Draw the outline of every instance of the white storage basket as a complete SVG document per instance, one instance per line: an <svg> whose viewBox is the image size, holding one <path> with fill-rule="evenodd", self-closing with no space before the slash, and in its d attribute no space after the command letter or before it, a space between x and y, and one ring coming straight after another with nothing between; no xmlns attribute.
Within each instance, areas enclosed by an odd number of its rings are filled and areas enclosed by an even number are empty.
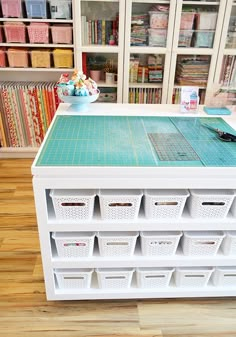
<svg viewBox="0 0 236 337"><path fill-rule="evenodd" d="M190 196L188 200L188 206L191 216L195 218L222 218L226 217L231 206L233 201L234 195L234 190L205 190L199 189L201 190L190 190Z"/></svg>
<svg viewBox="0 0 236 337"><path fill-rule="evenodd" d="M231 209L230 210L233 216L236 217L236 197L235 197L233 202L232 205ZM233 192L236 193L236 191Z"/></svg>
<svg viewBox="0 0 236 337"><path fill-rule="evenodd" d="M182 237L181 243L184 255L193 255L197 256L201 255L206 256L213 255L217 254L217 252L225 235L224 234L223 232L219 231L206 231L200 232L190 231L188 232L184 232L183 239Z"/></svg>
<svg viewBox="0 0 236 337"><path fill-rule="evenodd" d="M58 232L56 233L52 233L52 237L55 241L56 246L58 255L59 257L68 258L76 258L87 257L92 256L93 252L94 242L95 233L91 232L79 232L81 233L75 232L68 233L62 232Z"/></svg>
<svg viewBox="0 0 236 337"><path fill-rule="evenodd" d="M236 255L236 231L226 231L225 233L225 237L222 243L221 248L225 256L226 255Z"/></svg>
<svg viewBox="0 0 236 337"><path fill-rule="evenodd" d="M141 247L142 255L146 255L153 256L159 255L163 256L170 255L174 255L176 252L181 235L182 237L182 232L178 231L172 232L166 232L158 231L154 232L152 231L148 231L146 232L140 232L141 242Z"/></svg>
<svg viewBox="0 0 236 337"><path fill-rule="evenodd" d="M73 289L90 288L91 284L91 280L93 271L93 269L55 269L54 271L58 284L59 288L64 289Z"/></svg>
<svg viewBox="0 0 236 337"><path fill-rule="evenodd" d="M198 287L202 287L206 286L214 269L215 268L209 267L184 267L182 268L176 268L174 275L175 283L177 287L194 287L194 288Z"/></svg>
<svg viewBox="0 0 236 337"><path fill-rule="evenodd" d="M186 200L190 193L186 190L167 190L161 189L159 190L155 189L153 190L145 190L144 195L144 202L145 216L148 218L155 218L153 219L159 218L163 219L164 218L179 218L183 211Z"/></svg>
<svg viewBox="0 0 236 337"><path fill-rule="evenodd" d="M212 280L214 285L217 286L222 287L220 286L227 287L231 287L229 286L236 287L236 269L235 265L234 267L223 266L225 267L217 267L215 270L215 271L212 276Z"/></svg>
<svg viewBox="0 0 236 337"><path fill-rule="evenodd" d="M109 220L119 221L126 220L135 220L138 216L142 195L141 190L100 190L99 197L100 206L101 212L101 216L104 220L108 219Z"/></svg>
<svg viewBox="0 0 236 337"><path fill-rule="evenodd" d="M137 268L136 272L137 282L137 286L140 288L156 288L167 287L169 284L174 268Z"/></svg>
<svg viewBox="0 0 236 337"><path fill-rule="evenodd" d="M121 256L129 256L133 255L135 248L136 241L139 234L138 232L101 232L97 234L98 240L98 242L100 254L102 256L114 256L112 257Z"/></svg>
<svg viewBox="0 0 236 337"><path fill-rule="evenodd" d="M80 221L89 220L93 217L94 204L95 194L96 196L95 190L70 190L64 189L66 190L60 189L62 190L51 190L50 195L52 199L56 217L59 220Z"/></svg>
<svg viewBox="0 0 236 337"><path fill-rule="evenodd" d="M99 288L106 288L104 289L113 288L119 289L122 288L128 288L130 287L134 270L133 268L113 268L115 269L109 268L106 268L102 269L96 269L98 281Z"/></svg>

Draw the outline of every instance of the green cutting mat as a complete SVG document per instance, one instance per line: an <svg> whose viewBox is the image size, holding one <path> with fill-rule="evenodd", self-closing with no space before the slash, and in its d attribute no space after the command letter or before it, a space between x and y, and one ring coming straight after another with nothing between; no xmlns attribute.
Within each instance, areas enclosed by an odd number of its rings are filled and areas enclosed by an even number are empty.
<svg viewBox="0 0 236 337"><path fill-rule="evenodd" d="M38 158L36 166L133 166L137 167L148 166L154 167L159 166L229 166L233 167L236 166L236 143L229 143L220 141L214 132L201 125L203 123L222 130L236 134L236 133L222 118L160 117L112 116L74 116L57 116L52 128ZM162 134L162 138L171 137L176 141L175 146L163 146L164 142L162 139L161 148L162 156L153 145L148 134ZM180 152L182 157L175 154ZM191 148L192 154L188 153ZM181 154L184 152L185 156Z"/></svg>

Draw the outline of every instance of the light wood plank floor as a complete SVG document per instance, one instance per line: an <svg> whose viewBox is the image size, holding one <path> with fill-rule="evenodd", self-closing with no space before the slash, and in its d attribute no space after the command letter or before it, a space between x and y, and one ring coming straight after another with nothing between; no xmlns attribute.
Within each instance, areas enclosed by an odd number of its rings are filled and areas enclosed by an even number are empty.
<svg viewBox="0 0 236 337"><path fill-rule="evenodd" d="M131 337L137 336L188 337L236 337L236 300L231 298L221 299L199 299L193 300L185 299L100 301L72 301L46 302L37 229L32 188L30 167L33 161L29 159L12 159L10 160L0 160L0 292L0 336L9 337L58 337L93 336L100 337L104 336Z"/></svg>

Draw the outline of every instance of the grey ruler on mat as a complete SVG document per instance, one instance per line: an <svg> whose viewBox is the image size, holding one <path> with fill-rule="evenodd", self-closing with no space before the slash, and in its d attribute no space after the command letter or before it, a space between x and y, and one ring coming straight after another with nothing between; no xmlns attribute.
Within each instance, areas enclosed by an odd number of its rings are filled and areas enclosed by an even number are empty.
<svg viewBox="0 0 236 337"><path fill-rule="evenodd" d="M199 157L191 146L184 137L183 135L175 133L148 133L148 136L158 156L161 161L199 161Z"/></svg>

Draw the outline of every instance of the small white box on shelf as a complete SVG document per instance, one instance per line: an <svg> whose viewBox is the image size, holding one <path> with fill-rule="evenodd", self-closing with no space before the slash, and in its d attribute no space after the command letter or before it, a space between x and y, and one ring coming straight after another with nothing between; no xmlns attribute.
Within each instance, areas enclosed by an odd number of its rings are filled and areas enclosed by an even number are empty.
<svg viewBox="0 0 236 337"><path fill-rule="evenodd" d="M213 267L184 267L180 268L176 268L174 275L175 283L177 287L194 287L194 288L198 287L202 287L206 286L214 269Z"/></svg>
<svg viewBox="0 0 236 337"><path fill-rule="evenodd" d="M138 216L142 195L141 190L105 190L100 190L99 194L99 198L101 214L102 219L107 220L135 220Z"/></svg>
<svg viewBox="0 0 236 337"><path fill-rule="evenodd" d="M147 268L143 267L145 268L136 268L137 286L140 288L158 288L167 287L169 284L174 268Z"/></svg>
<svg viewBox="0 0 236 337"><path fill-rule="evenodd" d="M169 255L174 255L176 252L181 235L182 237L182 232L178 231L173 232L153 231L148 231L146 232L140 232L141 242L141 250L143 255L155 256L158 255L164 256Z"/></svg>
<svg viewBox="0 0 236 337"><path fill-rule="evenodd" d="M55 269L54 272L60 289L75 289L90 288L91 284L92 272L93 274L94 269Z"/></svg>
<svg viewBox="0 0 236 337"><path fill-rule="evenodd" d="M48 0L49 4L51 19L71 19L71 0Z"/></svg>
<svg viewBox="0 0 236 337"><path fill-rule="evenodd" d="M105 268L101 269L96 269L98 281L99 288L107 288L105 289L112 288L118 289L123 288L129 288L131 284L133 274L134 270L133 268Z"/></svg>
<svg viewBox="0 0 236 337"><path fill-rule="evenodd" d="M87 257L92 256L93 252L94 242L95 233L93 232L55 232L57 233L52 233L52 237L55 241L56 246L58 255L59 257L68 258L76 258Z"/></svg>
<svg viewBox="0 0 236 337"><path fill-rule="evenodd" d="M129 256L133 255L135 248L137 238L139 234L138 232L99 232L97 235L98 239L99 251L101 256L114 256L112 257L121 256Z"/></svg>
<svg viewBox="0 0 236 337"><path fill-rule="evenodd" d="M218 190L208 189L195 189L190 191L190 196L188 199L188 206L191 216L197 218L222 218L226 217L231 206L234 198L234 190L222 190L216 189Z"/></svg>
<svg viewBox="0 0 236 337"><path fill-rule="evenodd" d="M216 267L216 268L212 276L212 280L214 285L217 286L222 287L220 286L227 287L231 287L229 286L236 287L236 268L234 265L233 267L229 266L224 266L222 267Z"/></svg>
<svg viewBox="0 0 236 337"><path fill-rule="evenodd" d="M221 248L225 256L226 255L236 255L236 231L226 231L225 233L225 237L222 243Z"/></svg>
<svg viewBox="0 0 236 337"><path fill-rule="evenodd" d="M87 190L59 189L57 190L55 189L50 191L50 195L52 199L56 217L59 220L79 221L89 220L93 217L94 203L96 192L95 190Z"/></svg>
<svg viewBox="0 0 236 337"><path fill-rule="evenodd" d="M148 218L152 218L154 219L159 218L163 219L164 218L179 218L182 214L185 204L186 200L190 193L186 190L169 190L159 189L161 190L155 189L149 189L144 191L144 204L145 216Z"/></svg>
<svg viewBox="0 0 236 337"><path fill-rule="evenodd" d="M223 239L225 235L222 231L204 231L200 232L190 231L186 231L188 232L184 232L183 239L182 237L181 243L184 255L192 255L199 256L199 255L203 256L216 255Z"/></svg>

